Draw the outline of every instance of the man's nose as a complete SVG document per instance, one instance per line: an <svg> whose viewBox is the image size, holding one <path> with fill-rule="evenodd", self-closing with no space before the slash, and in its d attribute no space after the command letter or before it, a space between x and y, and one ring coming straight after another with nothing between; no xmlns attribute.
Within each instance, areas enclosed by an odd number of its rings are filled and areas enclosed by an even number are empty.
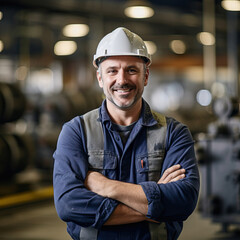
<svg viewBox="0 0 240 240"><path fill-rule="evenodd" d="M118 74L118 83L122 84L126 83L127 79L126 78L126 74L124 70L120 70Z"/></svg>

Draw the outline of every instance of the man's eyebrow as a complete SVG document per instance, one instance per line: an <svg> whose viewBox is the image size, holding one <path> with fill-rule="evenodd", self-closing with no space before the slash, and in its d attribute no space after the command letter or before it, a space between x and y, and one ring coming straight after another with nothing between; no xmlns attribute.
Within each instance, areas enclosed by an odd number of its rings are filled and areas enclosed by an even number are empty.
<svg viewBox="0 0 240 240"><path fill-rule="evenodd" d="M130 65L126 67L129 68L140 68L135 65Z"/></svg>
<svg viewBox="0 0 240 240"><path fill-rule="evenodd" d="M134 65L129 65L125 67L124 68L124 69L128 69L132 68L136 69L140 69L141 68L137 66L133 64ZM114 69L118 69L119 67L114 65L112 66L110 66L106 68L106 71Z"/></svg>
<svg viewBox="0 0 240 240"><path fill-rule="evenodd" d="M106 68L106 71L114 69L118 69L117 68L116 66L110 66Z"/></svg>
<svg viewBox="0 0 240 240"><path fill-rule="evenodd" d="M133 68L137 70L141 70L139 69L141 68L135 65L130 65L125 68L127 69L132 69Z"/></svg>

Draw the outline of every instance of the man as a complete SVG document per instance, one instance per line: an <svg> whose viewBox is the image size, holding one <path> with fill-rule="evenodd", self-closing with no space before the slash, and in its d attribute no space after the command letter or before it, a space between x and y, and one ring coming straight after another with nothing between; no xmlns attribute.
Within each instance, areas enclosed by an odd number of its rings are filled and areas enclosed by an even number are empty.
<svg viewBox="0 0 240 240"><path fill-rule="evenodd" d="M171 118L167 118L151 110L149 106L142 97L143 91L148 82L150 58L143 40L137 35L124 28L117 28L102 39L98 46L93 63L97 70L97 76L98 82L106 97L100 108L84 115L77 117L65 124L60 134L56 150L54 154L55 161L54 168L54 194L56 209L61 219L67 222L69 235L74 239L94 239L145 240L163 239L173 240L177 239L182 230L183 222L192 212L196 205L199 188L199 178L192 138L187 127Z"/></svg>

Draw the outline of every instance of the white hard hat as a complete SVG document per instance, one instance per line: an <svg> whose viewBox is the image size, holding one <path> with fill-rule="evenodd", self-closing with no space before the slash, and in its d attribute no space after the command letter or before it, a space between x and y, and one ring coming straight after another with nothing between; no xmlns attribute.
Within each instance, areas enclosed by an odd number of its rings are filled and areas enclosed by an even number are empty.
<svg viewBox="0 0 240 240"><path fill-rule="evenodd" d="M144 58L147 64L150 65L151 63L151 57L148 53L147 48L144 42L141 37L140 37L136 34L123 27L119 27L110 33L105 36L99 43L93 60L93 65L97 68L102 58L105 58L111 56L136 56Z"/></svg>

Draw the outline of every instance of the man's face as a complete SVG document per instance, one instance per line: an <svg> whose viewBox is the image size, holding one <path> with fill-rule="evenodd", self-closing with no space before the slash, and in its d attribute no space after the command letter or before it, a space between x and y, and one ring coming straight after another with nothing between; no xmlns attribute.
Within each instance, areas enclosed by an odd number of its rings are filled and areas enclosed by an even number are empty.
<svg viewBox="0 0 240 240"><path fill-rule="evenodd" d="M141 58L130 56L113 56L115 57L110 57L103 61L100 66L100 72L97 72L97 77L99 82L99 86L104 89L103 90L107 100L107 104L113 105L122 110L129 109L135 105L135 104L140 102L144 87L147 85L149 72Z"/></svg>

